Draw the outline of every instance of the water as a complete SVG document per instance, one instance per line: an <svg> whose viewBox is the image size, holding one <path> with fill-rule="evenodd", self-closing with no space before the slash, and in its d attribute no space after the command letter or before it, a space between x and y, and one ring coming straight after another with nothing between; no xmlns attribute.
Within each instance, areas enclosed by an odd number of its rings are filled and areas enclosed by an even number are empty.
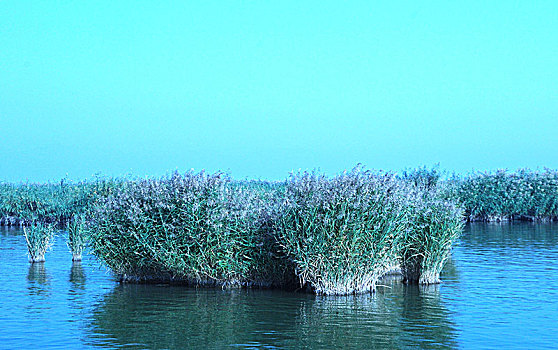
<svg viewBox="0 0 558 350"><path fill-rule="evenodd" d="M406 286L395 280L386 280L375 295L340 297L323 297L279 291L237 290L232 291L195 289L172 286L121 285L89 255L81 264L73 264L62 237L58 237L53 250L46 255L47 263L30 265L27 261L25 241L20 230L0 228L0 348L138 348L216 349L223 348L287 348L298 349L397 348L533 349L558 348L558 225L544 224L485 225L479 224L467 227L442 275L443 284L431 287Z"/></svg>

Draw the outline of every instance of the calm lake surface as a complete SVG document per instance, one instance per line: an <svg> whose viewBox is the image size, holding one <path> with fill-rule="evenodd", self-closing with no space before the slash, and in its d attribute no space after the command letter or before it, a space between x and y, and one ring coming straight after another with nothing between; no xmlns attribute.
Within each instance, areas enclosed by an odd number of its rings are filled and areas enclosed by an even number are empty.
<svg viewBox="0 0 558 350"><path fill-rule="evenodd" d="M287 348L296 349L397 348L538 349L558 348L558 224L474 224L467 227L442 275L443 284L432 287L406 286L395 280L385 281L376 294L345 297L320 297L304 294L276 291L254 290L204 290L172 286L121 285L89 255L79 264L72 264L63 236L58 236L52 251L46 254L47 263L30 265L27 261L25 240L20 229L0 228L0 348L12 349L71 348L173 348L177 349L198 348L206 349L231 348Z"/></svg>

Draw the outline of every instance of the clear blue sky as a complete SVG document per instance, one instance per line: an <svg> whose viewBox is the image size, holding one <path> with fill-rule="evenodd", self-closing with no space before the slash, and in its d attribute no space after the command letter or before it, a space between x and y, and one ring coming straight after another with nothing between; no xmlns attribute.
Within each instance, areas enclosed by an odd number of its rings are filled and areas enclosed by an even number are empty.
<svg viewBox="0 0 558 350"><path fill-rule="evenodd" d="M0 181L42 181L61 178L86 179L98 172L108 175L162 175L173 170L226 170L237 178L283 179L291 170L319 168L328 173L337 173L362 161L369 168L392 170L438 163L443 170L462 172L500 168L543 167L558 168L558 1L409 1L369 2L238 1L156 2L130 1L4 1L0 1Z"/></svg>

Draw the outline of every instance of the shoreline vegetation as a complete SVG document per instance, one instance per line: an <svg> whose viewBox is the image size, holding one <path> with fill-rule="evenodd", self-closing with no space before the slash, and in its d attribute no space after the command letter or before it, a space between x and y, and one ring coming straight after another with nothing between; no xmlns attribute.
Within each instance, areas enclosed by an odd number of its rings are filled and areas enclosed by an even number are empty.
<svg viewBox="0 0 558 350"><path fill-rule="evenodd" d="M251 181L236 181L223 173L177 173L157 179L98 179L92 182L43 184L0 184L0 225L30 225L25 234L37 232L35 246L48 248L54 224L68 231L67 243L75 260L79 260L86 243L95 256L125 282L146 283L177 283L195 286L220 287L251 287L299 289L322 295L344 295L374 291L379 278L397 271L407 283L432 284L440 282L440 273L466 221L506 221L511 220L554 221L558 219L558 172L548 169L542 172L523 170L515 172L476 173L465 177L446 177L437 169L418 168L399 174L367 170L359 165L352 170L331 178L313 171L296 173L283 182ZM33 261L44 261L44 249L40 248Z"/></svg>

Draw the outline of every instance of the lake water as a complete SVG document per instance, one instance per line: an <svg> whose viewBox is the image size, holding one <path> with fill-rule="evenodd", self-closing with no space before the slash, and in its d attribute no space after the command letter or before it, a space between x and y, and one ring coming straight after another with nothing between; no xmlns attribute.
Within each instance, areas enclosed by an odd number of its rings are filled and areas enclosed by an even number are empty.
<svg viewBox="0 0 558 350"><path fill-rule="evenodd" d="M27 261L25 240L20 229L0 228L0 348L14 349L71 348L150 348L159 349L280 348L301 349L397 348L534 349L558 349L558 225L548 224L476 224L468 225L442 275L443 284L429 287L407 286L396 280L385 280L375 294L344 297L320 297L298 293L263 290L215 290L195 289L173 286L121 285L89 255L79 264L73 264L62 236L57 237L53 250L46 254L47 263L31 265Z"/></svg>

